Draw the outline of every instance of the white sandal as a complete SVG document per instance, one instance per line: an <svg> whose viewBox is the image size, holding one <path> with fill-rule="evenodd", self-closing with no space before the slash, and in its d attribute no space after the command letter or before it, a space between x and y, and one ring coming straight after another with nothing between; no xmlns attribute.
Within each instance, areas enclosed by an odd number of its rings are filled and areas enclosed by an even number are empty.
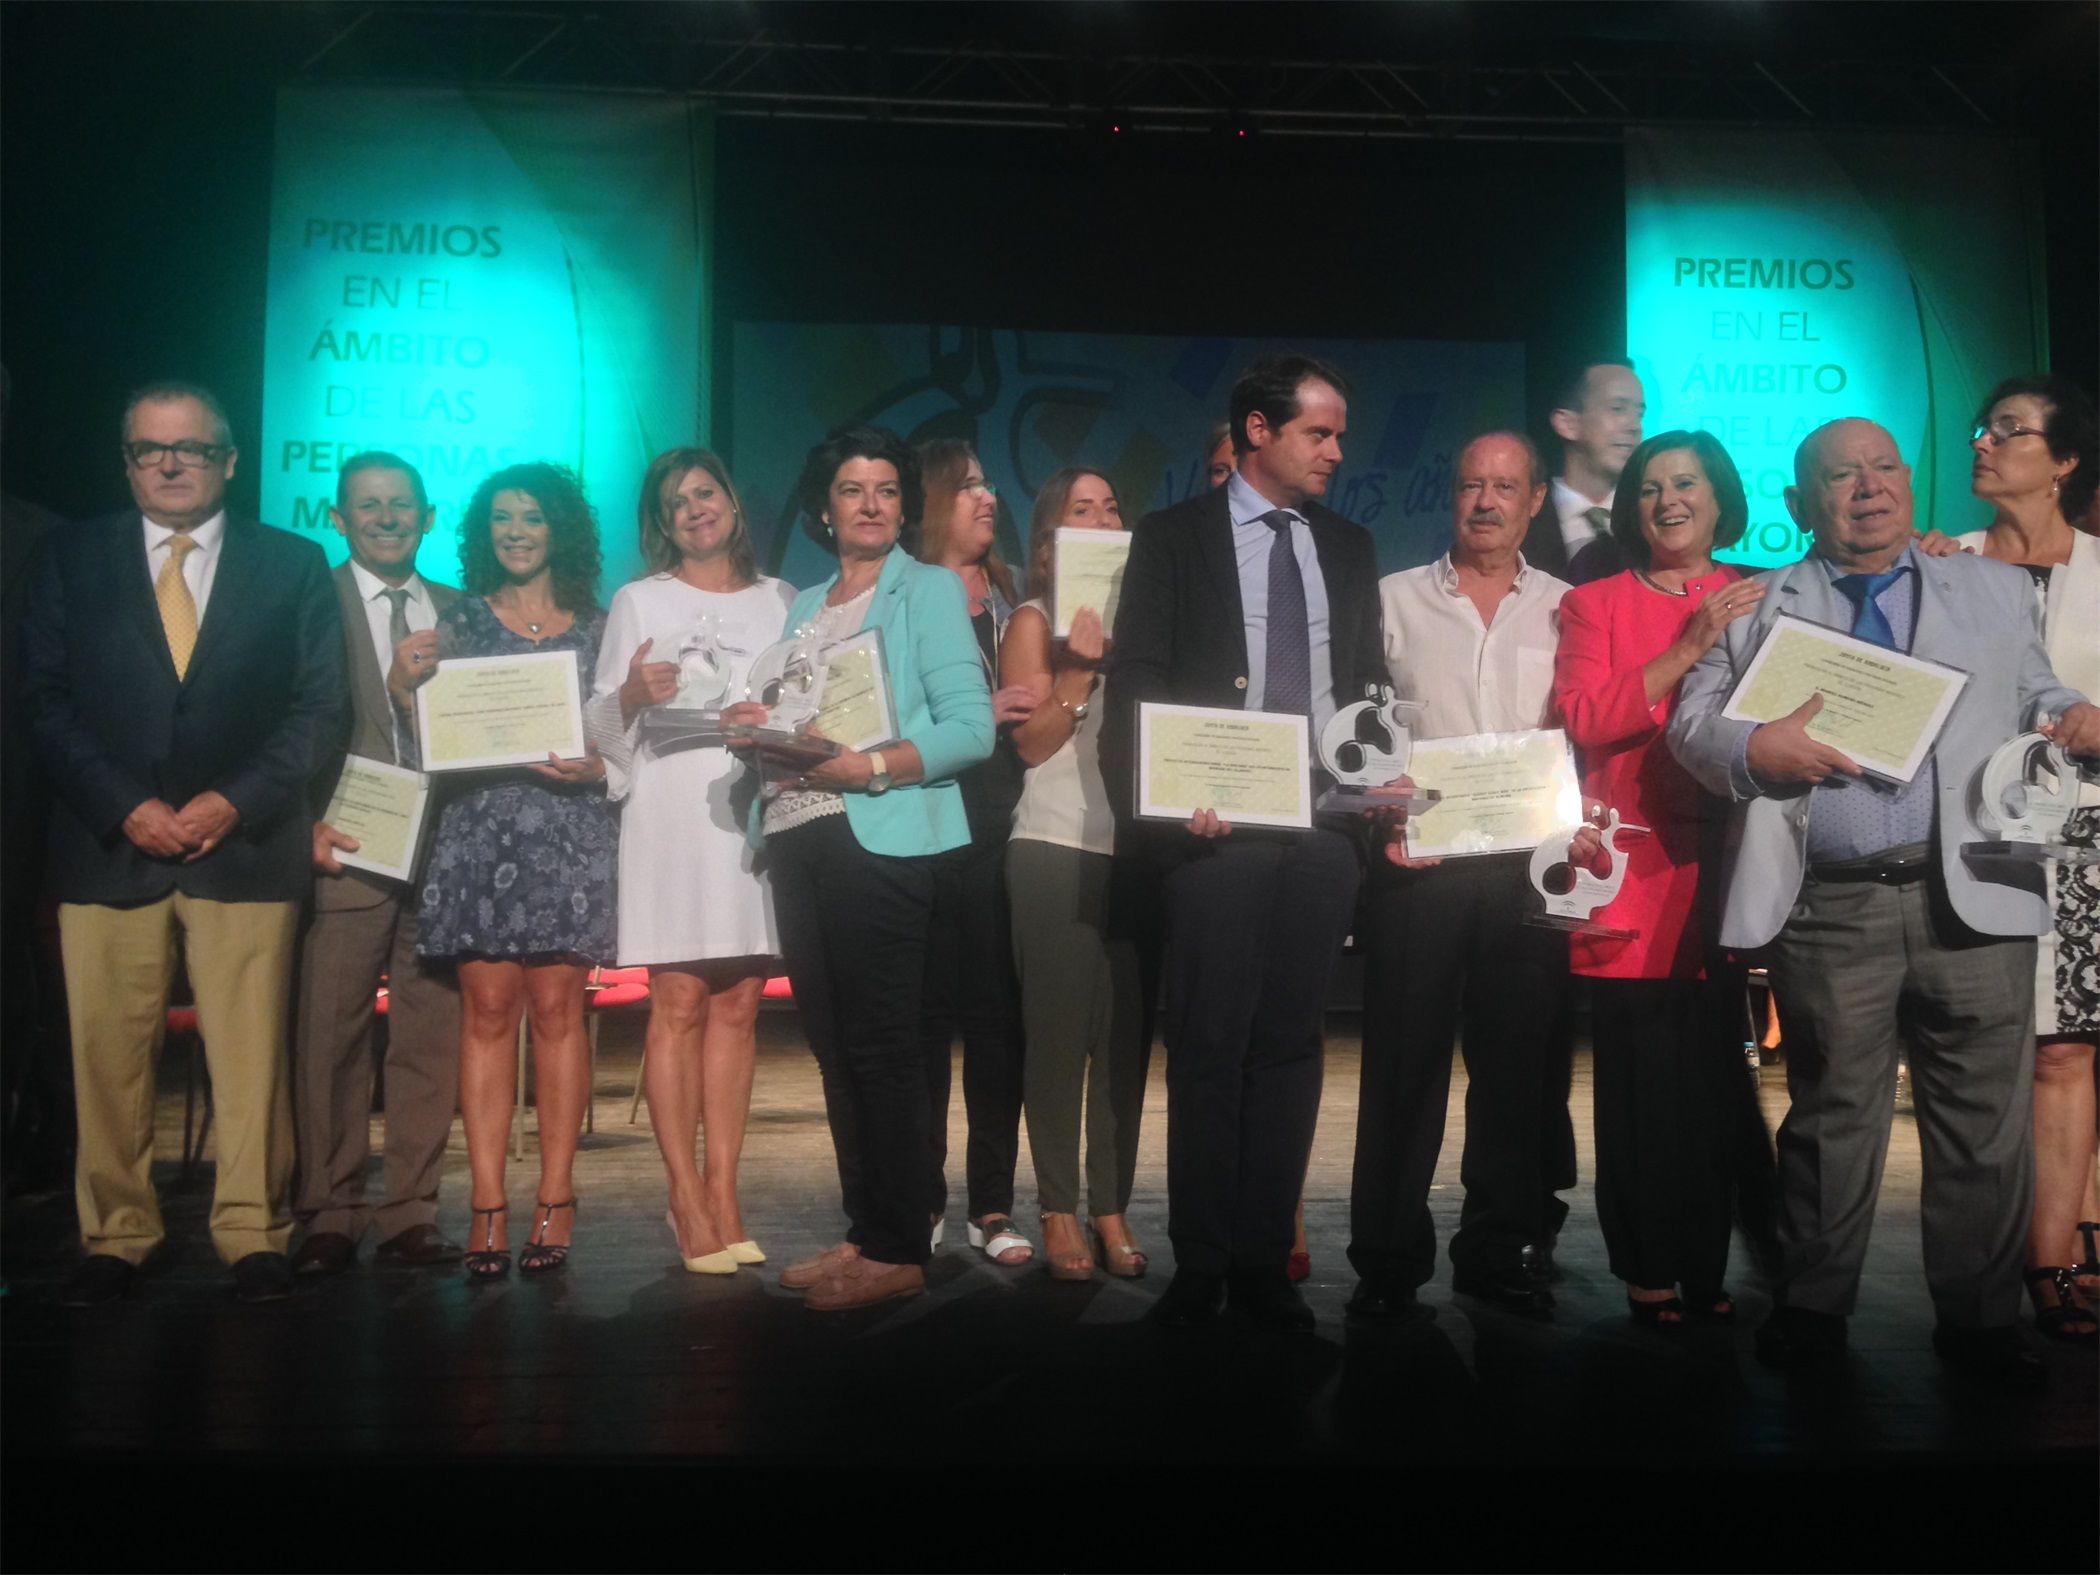
<svg viewBox="0 0 2100 1575"><path fill-rule="evenodd" d="M1002 1214L987 1217L986 1225L998 1227L989 1231L973 1222L968 1224L967 1233L970 1246L983 1251L988 1258L1002 1267L1018 1267L1033 1260L1033 1246L1019 1231L1010 1217ZM1000 1255L1017 1247L1024 1249L1029 1256L1011 1261L1003 1260Z"/></svg>

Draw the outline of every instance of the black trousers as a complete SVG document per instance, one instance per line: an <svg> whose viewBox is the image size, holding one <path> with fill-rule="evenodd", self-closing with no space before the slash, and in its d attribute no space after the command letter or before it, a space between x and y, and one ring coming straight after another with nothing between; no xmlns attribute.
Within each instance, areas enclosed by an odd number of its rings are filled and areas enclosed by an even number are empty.
<svg viewBox="0 0 2100 1575"><path fill-rule="evenodd" d="M1294 1214L1312 1144L1320 1097L1323 1005L1360 885L1361 867L1354 843L1334 831L1273 834L1242 828L1164 878L1163 1038L1167 1049L1169 1233L1179 1266L1203 1273L1284 1267L1291 1246Z"/></svg>
<svg viewBox="0 0 2100 1575"><path fill-rule="evenodd" d="M937 860L880 856L862 849L844 816L835 814L776 834L768 839L772 885L785 962L820 1074L851 1242L878 1262L923 1264L930 1257L925 1200L929 1110L921 1035L922 1001Z"/></svg>
<svg viewBox="0 0 2100 1575"><path fill-rule="evenodd" d="M963 1087L967 1126L965 1166L969 1217L976 1219L1012 1213L1022 1108L1024 1039L1011 937L1011 920L1005 876L1006 839L1002 833L938 857L922 1015L931 1145L926 1208L935 1215L945 1211L947 1138L954 1038L963 1039Z"/></svg>
<svg viewBox="0 0 2100 1575"><path fill-rule="evenodd" d="M1615 1277L1651 1290L1680 1286L1701 1300L1721 1289L1727 1264L1745 1104L1755 1121L1755 1095L1741 1051L1740 979L1730 976L1706 980L1593 979L1594 1111L1599 1219Z"/></svg>
<svg viewBox="0 0 2100 1575"><path fill-rule="evenodd" d="M1461 1225L1449 1248L1454 1265L1513 1270L1546 1227L1540 1126L1555 1079L1548 1062L1563 1013L1568 977L1566 934L1521 922L1530 893L1524 855L1489 855L1411 871L1375 862L1362 934L1366 953L1364 1036L1357 1141L1351 1196L1351 1263L1365 1281L1398 1289L1420 1286L1435 1274L1435 1232L1427 1201L1444 1135L1454 1036L1462 1030L1467 1076Z"/></svg>

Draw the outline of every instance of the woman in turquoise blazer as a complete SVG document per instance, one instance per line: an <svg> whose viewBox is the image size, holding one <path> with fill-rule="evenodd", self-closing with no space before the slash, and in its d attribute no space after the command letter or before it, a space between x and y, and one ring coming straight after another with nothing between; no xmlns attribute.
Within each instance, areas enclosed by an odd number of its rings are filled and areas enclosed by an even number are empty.
<svg viewBox="0 0 2100 1575"><path fill-rule="evenodd" d="M914 560L911 550L922 505L919 465L911 451L888 430L861 427L836 430L810 452L799 486L807 533L839 558L839 573L798 595L788 612L786 633L812 626L826 644L881 628L900 742L867 752L848 749L821 761L768 751L752 833L766 847L783 953L821 1076L850 1229L844 1242L783 1272L782 1285L807 1291L811 1309L839 1310L919 1293L930 1248L925 1201L931 1114L920 1037L921 1002L938 855L967 844L971 835L955 774L989 756L995 739L989 690L957 577ZM759 721L763 706L730 707L730 721Z"/></svg>

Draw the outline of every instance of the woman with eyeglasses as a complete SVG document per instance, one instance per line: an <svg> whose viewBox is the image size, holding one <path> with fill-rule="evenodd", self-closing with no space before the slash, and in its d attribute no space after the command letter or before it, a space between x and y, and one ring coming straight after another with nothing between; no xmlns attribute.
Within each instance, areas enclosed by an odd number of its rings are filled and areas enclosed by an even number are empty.
<svg viewBox="0 0 2100 1575"><path fill-rule="evenodd" d="M723 460L705 448L681 446L657 456L643 478L638 505L640 551L648 572L616 592L608 613L590 716L614 801L622 803L619 944L622 964L648 967L650 1003L642 1080L669 1183L668 1223L687 1271L722 1275L765 1260L740 1215L737 1175L752 1091L760 994L780 948L768 876L743 831L758 783L742 763L718 747L698 747L646 729L652 713L668 705L715 710L741 697L753 657L775 642L794 588L759 573L747 518ZM695 1157L704 1130L705 1165Z"/></svg>
<svg viewBox="0 0 2100 1575"><path fill-rule="evenodd" d="M946 1136L954 1037L963 1040L963 1085L967 1132L965 1163L969 1244L1003 1267L1018 1267L1033 1258L1033 1248L1011 1219L1023 1097L1023 1044L1017 982L1014 978L1004 864L1023 768L1003 738L989 757L957 776L970 828L970 844L942 862L930 948L925 1003L925 1043L933 1122L929 1198L933 1241L938 1245L946 1203ZM919 445L926 514L916 553L922 562L946 570L962 583L973 635L990 687L995 726L1003 729L1026 719L1037 707L1037 695L1025 686L997 687L999 645L1018 598L1011 573L996 550L997 498L972 447L959 439L936 439Z"/></svg>
<svg viewBox="0 0 2100 1575"><path fill-rule="evenodd" d="M838 573L795 597L782 637L809 631L826 646L879 628L900 740L866 752L846 747L823 759L793 749L761 748L765 783L752 832L768 853L783 954L822 1082L849 1229L846 1240L783 1271L782 1287L805 1291L812 1311L844 1310L921 1293L929 1255L927 1196L931 1145L922 1005L940 855L968 846L970 830L956 776L989 755L994 736L989 690L958 577L912 557L922 503L918 458L894 434L874 427L838 428L809 453L798 488L808 535L838 558ZM724 711L730 724L764 724L767 707L743 702Z"/></svg>
<svg viewBox="0 0 2100 1575"><path fill-rule="evenodd" d="M2096 1151L2095 1046L2100 1037L2100 866L2051 863L2045 867L2056 927L2039 941L2035 1002L2037 1036L2034 1103L2035 1203L2026 1256L2026 1277L2039 1331L2062 1341L2092 1344L2100 1330L2090 1299L2100 1282L2100 1209L2093 1202ZM1972 431L1972 492L1994 511L1989 527L1957 537L1959 548L2025 568L2034 581L2050 663L2065 686L2100 697L2100 538L2071 524L2093 512L2100 455L2093 403L2083 391L2063 378L2045 374L2007 379L1986 400ZM2100 842L2100 788L2088 783L2064 832L2065 842L2086 848Z"/></svg>
<svg viewBox="0 0 2100 1575"><path fill-rule="evenodd" d="M583 757L451 778L426 868L419 917L418 954L457 959L462 999L460 1095L472 1182L472 1229L464 1268L476 1282L501 1278L509 1269L505 1168L515 1090L520 1016L529 1017L540 1118L540 1179L531 1231L518 1260L521 1273L557 1271L568 1259L577 1207L572 1171L590 1088L584 993L590 967L615 958L618 821L605 795L603 765L594 748ZM460 519L462 598L428 631L399 646L387 685L412 739L414 693L448 659L573 651L583 699L590 694L606 616L594 605L601 560L595 516L573 472L537 461L505 468L481 483Z"/></svg>

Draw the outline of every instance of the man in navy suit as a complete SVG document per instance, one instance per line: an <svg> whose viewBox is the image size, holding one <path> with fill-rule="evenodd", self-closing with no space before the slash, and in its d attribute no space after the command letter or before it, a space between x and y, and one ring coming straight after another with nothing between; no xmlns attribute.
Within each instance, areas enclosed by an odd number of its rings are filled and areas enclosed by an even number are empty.
<svg viewBox="0 0 2100 1575"><path fill-rule="evenodd" d="M1310 356L1261 358L1236 383L1230 401L1236 472L1222 485L1141 520L1132 539L1104 690L1103 774L1131 842L1142 837L1165 870L1164 1035L1169 1054L1168 1221L1178 1269L1155 1314L1170 1327L1209 1320L1225 1295L1257 1323L1309 1334L1314 1318L1286 1277L1295 1209L1312 1143L1320 1096L1322 1007L1362 880L1357 841L1333 828L1272 832L1231 825L1206 808L1185 826L1130 820L1137 707L1147 701L1306 715L1312 740L1337 710L1383 679L1375 549L1367 531L1321 505L1346 432L1347 387L1339 371Z"/></svg>
<svg viewBox="0 0 2100 1575"><path fill-rule="evenodd" d="M86 1258L66 1288L69 1305L90 1305L120 1297L165 1232L151 1180L154 1069L178 956L187 964L214 1091L219 1154L210 1232L243 1300L278 1300L289 1293L287 1192L293 1157L286 1065L289 984L298 912L310 886L311 782L344 745L348 686L337 602L319 546L257 523L228 519L223 500L238 457L223 410L204 388L163 382L134 394L123 419L123 457L136 508L67 530L44 543L21 615L22 701L36 758L55 788L49 850L51 887L58 898L80 1132L75 1191Z"/></svg>

